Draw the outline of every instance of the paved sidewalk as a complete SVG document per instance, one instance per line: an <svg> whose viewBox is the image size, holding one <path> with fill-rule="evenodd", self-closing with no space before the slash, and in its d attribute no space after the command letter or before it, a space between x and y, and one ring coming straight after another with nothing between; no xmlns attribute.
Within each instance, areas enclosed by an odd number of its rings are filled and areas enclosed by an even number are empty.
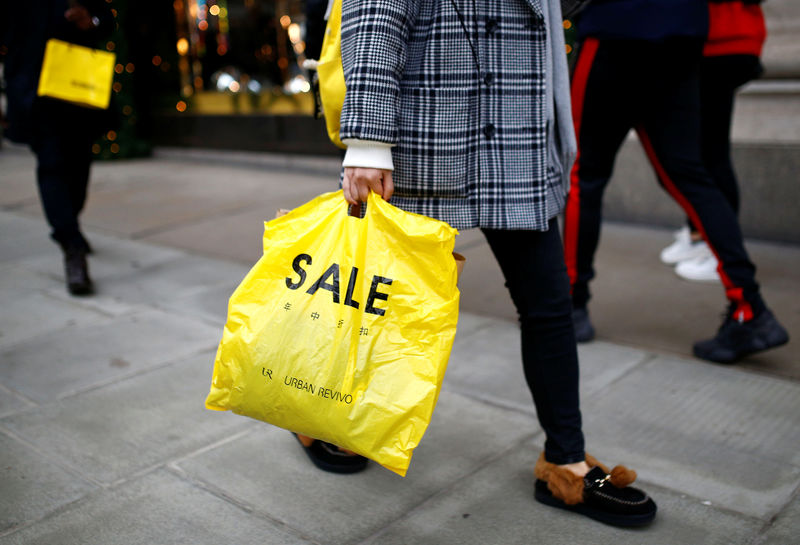
<svg viewBox="0 0 800 545"><path fill-rule="evenodd" d="M749 242L768 301L789 328L795 343L732 367L708 364L689 357L690 341L713 333L724 304L719 287L681 282L657 261L658 250L671 239L667 231L611 224L605 233L593 306L600 340L580 347L584 419L590 451L609 464L624 463L638 470L640 485L653 495L661 508L656 523L644 530L619 530L537 504L533 499L532 467L543 440L521 372L517 326L498 272L478 232L459 236L458 249L467 255L459 330L437 411L405 479L374 465L361 475L339 477L314 470L288 432L238 416L203 409L228 297L260 253L261 223L279 207L294 207L337 185L335 160L228 153L162 151L153 159L96 165L84 222L96 253L89 262L99 293L92 298L71 298L64 290L59 252L49 240L36 197L32 156L22 148L3 147L0 158L0 545L11 544L504 544L796 544L800 512L800 359L796 343L800 340L800 247Z"/></svg>

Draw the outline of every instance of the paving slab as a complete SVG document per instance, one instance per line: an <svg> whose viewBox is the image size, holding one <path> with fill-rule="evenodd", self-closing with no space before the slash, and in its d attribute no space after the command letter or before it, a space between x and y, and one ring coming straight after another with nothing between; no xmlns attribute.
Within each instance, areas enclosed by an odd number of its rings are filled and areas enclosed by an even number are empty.
<svg viewBox="0 0 800 545"><path fill-rule="evenodd" d="M37 520L60 507L78 499L97 487L73 472L63 468L0 430L0 535L15 528Z"/></svg>
<svg viewBox="0 0 800 545"><path fill-rule="evenodd" d="M267 425L255 432L180 462L178 466L190 476L260 513L264 513L324 543L355 543L393 521L432 495L446 488L498 454L498 450L530 437L536 429L532 418L476 402L455 394L443 391L431 424L420 447L416 450L406 479L372 463L365 472L348 476L323 473L312 466L293 437L286 431ZM218 417L227 420L226 414Z"/></svg>
<svg viewBox="0 0 800 545"><path fill-rule="evenodd" d="M110 318L105 323L73 327L53 332L46 336L19 343L0 352L0 383L34 400L43 402L138 373L149 368L165 364L198 352L215 348L220 336L218 329L190 317L148 309L139 313Z"/></svg>
<svg viewBox="0 0 800 545"><path fill-rule="evenodd" d="M534 412L531 394L524 376L521 355L520 327L515 323L483 317L462 311L459 317L459 325L445 380L446 384L462 394L502 406L530 413ZM650 356L645 351L599 342L579 347L581 399L600 391L613 381L625 374Z"/></svg>
<svg viewBox="0 0 800 545"><path fill-rule="evenodd" d="M766 519L788 502L800 482L800 430L795 419L800 412L800 385L729 368L670 357L658 357L641 365L611 386L603 394L584 403L582 407L589 451L611 464L623 463L636 469L642 479L712 502L716 505L751 516Z"/></svg>
<svg viewBox="0 0 800 545"><path fill-rule="evenodd" d="M157 305L162 309L178 312L206 322L217 329L219 338L221 338L227 315L228 301L236 288L247 272L245 268L239 276L231 276L232 280L217 286L210 287L181 296L164 300Z"/></svg>
<svg viewBox="0 0 800 545"><path fill-rule="evenodd" d="M311 542L263 518L251 514L228 502L165 471L158 471L135 481L97 493L73 507L37 524L0 538L1 545L186 545L218 545L222 543L264 545L303 545Z"/></svg>
<svg viewBox="0 0 800 545"><path fill-rule="evenodd" d="M49 238L49 229L43 220L30 217L26 217L3 211L0 215L0 258L0 263L8 263L26 257L36 256L45 253L54 252L58 255L58 248Z"/></svg>
<svg viewBox="0 0 800 545"><path fill-rule="evenodd" d="M308 155L271 153L254 153L250 151L221 150L172 147L159 147L154 150L154 157L163 162L186 164L188 159L193 165L218 164L235 164L241 168L257 169L269 173L289 172L338 178L341 170L341 156Z"/></svg>
<svg viewBox="0 0 800 545"><path fill-rule="evenodd" d="M46 291L52 287L52 282L46 278L19 267L0 265L0 275L3 279L0 285L0 307L7 318L0 323L0 349L64 328L85 326L102 323L109 315L90 308L83 308L68 301L54 297Z"/></svg>
<svg viewBox="0 0 800 545"><path fill-rule="evenodd" d="M2 166L0 174L3 190L0 194L0 207L11 208L36 202L38 198L38 192L35 174L35 158L27 147L11 144L7 141L3 141L0 151L0 159Z"/></svg>
<svg viewBox="0 0 800 545"><path fill-rule="evenodd" d="M92 232L88 234L95 253L89 256L90 272L95 281L96 294L92 297L76 298L67 294L64 282L64 272L61 252L55 244L49 241L43 227L45 222L8 212L0 212L0 223L11 231L11 239L24 232L24 245L31 251L9 251L8 260L0 262L15 266L18 278L4 279L2 288L24 293L33 290L41 290L64 303L78 308L93 309L112 316L130 312L142 302L139 297L129 298L130 303L125 303L116 289L117 279L135 278L141 282L153 281L142 277L142 270L162 262L186 257L186 253L175 249L149 245ZM29 233L38 227L42 227L42 232L31 239ZM191 283L183 287L191 289ZM8 239L2 238L0 245Z"/></svg>
<svg viewBox="0 0 800 545"><path fill-rule="evenodd" d="M222 419L204 408L204 401L209 389L213 365L214 351L209 351L169 366L135 376L99 389L10 416L0 421L6 428L35 445L42 451L56 453L64 463L97 482L111 483L153 466L163 463L224 439L253 426L255 422L245 419Z"/></svg>
<svg viewBox="0 0 800 545"><path fill-rule="evenodd" d="M794 498L764 533L762 538L758 541L758 545L788 545L797 542L800 535L800 497L796 494Z"/></svg>
<svg viewBox="0 0 800 545"><path fill-rule="evenodd" d="M90 270L93 276L104 277L121 276L153 265L185 256L187 254L177 249L142 243L93 231L87 234L94 251L89 257ZM60 280L64 277L60 251L57 246L51 242L47 248L43 248L34 255L16 260L18 264L38 273ZM16 214L0 213L0 218L10 222L22 223L22 228L35 220Z"/></svg>
<svg viewBox="0 0 800 545"><path fill-rule="evenodd" d="M102 292L128 303L137 303L155 307L169 304L175 299L202 292L212 287L237 285L248 271L239 264L211 259L204 257L184 254L172 259L132 269L128 269L109 276L96 275L96 282L102 287Z"/></svg>
<svg viewBox="0 0 800 545"><path fill-rule="evenodd" d="M263 252L262 240L264 229L264 222L274 218L278 209L293 209L307 202L322 193L336 190L337 186L323 179L299 180L290 178L281 190L276 190L273 183L264 183L258 193L251 195L252 206L215 215L196 221L161 230L152 235L142 237L143 240L185 249L224 259L230 259L252 265L260 258Z"/></svg>
<svg viewBox="0 0 800 545"><path fill-rule="evenodd" d="M90 193L90 199L83 217L83 223L88 227L100 228L116 233L138 237L168 230L188 223L215 217L224 217L238 210L259 209L273 216L276 209L299 199L299 204L320 193L337 189L337 179L328 180L313 176L239 168L234 164L204 165L201 169L185 163L186 169L177 164L156 178L122 185L103 185Z"/></svg>
<svg viewBox="0 0 800 545"><path fill-rule="evenodd" d="M645 529L619 529L586 519L582 516L541 505L534 500L532 468L536 458L535 451L526 444L472 475L461 480L455 487L419 505L410 513L364 542L364 545L460 545L479 544L528 545L532 543L545 543L549 545L591 545L601 543L613 543L619 545L732 545L749 543L752 536L761 525L760 521L704 506L694 499L644 483L639 484L658 501L659 512L653 524Z"/></svg>
<svg viewBox="0 0 800 545"><path fill-rule="evenodd" d="M4 387L0 383L0 418L29 408L35 406L35 404L16 393Z"/></svg>
<svg viewBox="0 0 800 545"><path fill-rule="evenodd" d="M263 255L263 243L264 221L274 218L276 211L265 209L235 211L230 213L179 226L142 238L142 240L179 248L222 259L232 260L252 266ZM291 206L288 202L286 208Z"/></svg>
<svg viewBox="0 0 800 545"><path fill-rule="evenodd" d="M713 336L722 321L721 313L728 307L721 284L689 282L678 277L670 267L661 264L658 253L672 241L671 231L609 223L604 225L602 239L596 257L597 278L589 285L594 295L588 307L597 333L597 339L692 358L692 343ZM748 249L758 268L757 275L766 301L794 339L800 338L800 299L797 286L797 272L800 268L800 247L748 241ZM800 379L800 362L796 345L791 342L786 346L748 357L736 365L760 372L779 375L796 380Z"/></svg>

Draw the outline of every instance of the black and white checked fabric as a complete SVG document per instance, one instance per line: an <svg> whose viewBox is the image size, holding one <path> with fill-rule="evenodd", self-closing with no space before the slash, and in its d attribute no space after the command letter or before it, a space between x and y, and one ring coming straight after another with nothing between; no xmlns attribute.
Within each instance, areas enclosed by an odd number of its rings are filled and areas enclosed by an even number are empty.
<svg viewBox="0 0 800 545"><path fill-rule="evenodd" d="M564 200L560 175L547 165L545 89L546 29L539 0L343 0L342 53L347 89L341 120L341 137L393 143L395 193L390 202L406 210L440 219L459 229L476 228L547 230L548 220L561 210Z"/></svg>

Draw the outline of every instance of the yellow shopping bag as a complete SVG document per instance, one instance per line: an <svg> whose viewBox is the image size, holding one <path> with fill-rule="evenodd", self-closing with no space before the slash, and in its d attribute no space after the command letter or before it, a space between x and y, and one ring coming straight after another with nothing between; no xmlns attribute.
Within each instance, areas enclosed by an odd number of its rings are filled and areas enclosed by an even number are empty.
<svg viewBox="0 0 800 545"><path fill-rule="evenodd" d="M342 0L334 0L327 22L321 53L317 70L319 78L319 91L328 134L331 141L340 148L346 148L340 138L340 118L346 91L341 54L341 30Z"/></svg>
<svg viewBox="0 0 800 545"><path fill-rule="evenodd" d="M90 107L105 109L109 106L115 66L115 55L110 52L85 47L54 39L47 41L37 92L38 96L46 96Z"/></svg>
<svg viewBox="0 0 800 545"><path fill-rule="evenodd" d="M265 223L264 254L230 297L227 320L216 358L211 388L205 404L208 409L229 410L352 450L404 476L412 454L426 430L436 404L456 330L459 297L456 266L452 253L456 231L443 222L397 209L371 192L364 218L350 217L341 191L323 195L281 217Z"/></svg>

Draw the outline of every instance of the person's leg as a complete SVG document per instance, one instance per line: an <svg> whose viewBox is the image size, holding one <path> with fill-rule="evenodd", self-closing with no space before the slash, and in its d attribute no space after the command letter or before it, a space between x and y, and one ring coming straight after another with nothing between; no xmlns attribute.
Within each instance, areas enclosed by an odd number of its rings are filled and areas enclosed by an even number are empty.
<svg viewBox="0 0 800 545"><path fill-rule="evenodd" d="M581 47L572 77L571 87L573 115L578 145L578 155L572 169L570 187L564 214L564 246L565 260L572 290L572 300L575 310L576 334L579 342L590 341L594 334L586 309L590 297L589 282L594 276L593 260L599 241L602 216L602 201L605 188L612 173L615 157L632 123L632 97L628 94L631 88L624 58L626 46L588 38Z"/></svg>
<svg viewBox="0 0 800 545"><path fill-rule="evenodd" d="M76 177L74 159L69 155L73 147L65 136L45 126L37 132L33 146L37 159L37 181L41 204L47 220L51 228L51 237L64 249L80 245L82 238L74 203L75 197L73 187L77 185L74 181Z"/></svg>
<svg viewBox="0 0 800 545"><path fill-rule="evenodd" d="M656 516L656 505L644 492L630 486L635 479L636 473L619 465L612 471L585 452L579 403L577 349L572 325L569 286L557 224L553 218L547 232L483 230L506 278L506 283L520 316L523 365L526 379L532 393L539 421L545 433L545 450L536 463L534 473L536 477L534 497L543 504L576 512L609 524L628 526L647 524Z"/></svg>
<svg viewBox="0 0 800 545"><path fill-rule="evenodd" d="M88 186L90 175L91 158L85 153L89 148L75 150L76 154L72 159L71 171L72 175L69 181L69 186L71 201L73 212L77 217L82 212L86 202Z"/></svg>
<svg viewBox="0 0 800 545"><path fill-rule="evenodd" d="M70 135L45 122L36 127L32 146L37 158L37 181L42 206L52 231L51 236L60 246L64 254L65 277L68 291L74 295L87 295L95 291L89 274L86 256L88 245L79 228L76 202L85 200L85 184L88 179L88 161L84 170L84 161L76 162L76 135Z"/></svg>
<svg viewBox="0 0 800 545"><path fill-rule="evenodd" d="M658 173L659 180L682 207L704 238L720 263L718 271L730 303L729 316L715 338L695 345L695 353L698 357L719 361L732 362L747 354L782 344L788 340L788 335L767 310L755 279L755 268L746 251L735 212L705 169L701 158L699 136L699 87L698 72L699 52L685 44L672 44L658 60L663 79L651 98L650 107L642 125L638 129L645 150Z"/></svg>
<svg viewBox="0 0 800 545"><path fill-rule="evenodd" d="M578 360L572 322L568 279L565 273L562 248L556 220L552 220L548 232L524 231L483 230L485 235L506 279L506 283L519 314L524 372L535 403L538 418L546 436L545 455L548 461L557 464L569 464L583 461L585 457L578 389Z"/></svg>
<svg viewBox="0 0 800 545"><path fill-rule="evenodd" d="M739 210L739 196L738 185L731 157L730 134L735 97L737 89L760 74L761 70L758 57L751 55L728 55L730 56L706 57L701 61L700 82L701 140L703 162L712 178L736 214Z"/></svg>
<svg viewBox="0 0 800 545"><path fill-rule="evenodd" d="M755 268L745 251L738 222L734 211L705 169L700 153L699 48L688 42L681 42L664 48L664 54L658 59L662 68L662 79L658 86L658 92L653 93L644 122L637 129L648 157L656 169L659 181L684 209L722 263L720 273L729 298L747 320L764 308L755 279Z"/></svg>
<svg viewBox="0 0 800 545"><path fill-rule="evenodd" d="M69 152L71 164L69 170L71 174L68 180L72 210L78 224L78 230L79 240L75 242L84 248L87 252L91 252L91 248L83 233L80 229L79 217L86 204L92 158L91 150L92 138L86 134L81 139L77 134Z"/></svg>
<svg viewBox="0 0 800 545"><path fill-rule="evenodd" d="M735 93L738 87L760 74L760 65L758 57L750 55L703 57L700 70L700 127L702 160L709 174L737 215L739 208L739 194L737 181L731 157L730 132ZM689 230L685 239L680 239L662 252L662 261L677 265L674 271L677 275L688 280L718 282L718 262L704 241L699 231L689 218Z"/></svg>

